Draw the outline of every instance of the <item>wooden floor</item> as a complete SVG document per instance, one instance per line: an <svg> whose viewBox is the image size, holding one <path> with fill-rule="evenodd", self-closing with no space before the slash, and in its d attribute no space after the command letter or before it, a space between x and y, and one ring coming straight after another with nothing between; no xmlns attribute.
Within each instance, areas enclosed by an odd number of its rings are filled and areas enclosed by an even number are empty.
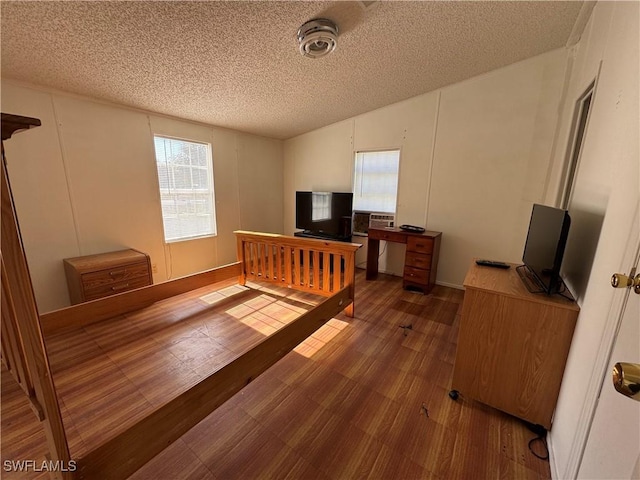
<svg viewBox="0 0 640 480"><path fill-rule="evenodd" d="M364 271L357 270L355 319L341 314L131 477L137 479L340 479L363 478L425 479L480 478L530 479L550 478L549 463L535 457L526 446L534 436L521 421L464 397L454 401L448 396L453 368L462 291L438 286L428 295L403 291L399 277L380 275L377 281L364 281ZM46 339L73 458L82 454L194 383L310 307L319 298L286 290L247 290L231 287L214 294L201 291L181 298L178 309L169 314L157 303L153 315L121 317L109 326L102 324ZM2 461L32 459L41 464L47 451L44 436L18 387L3 368L2 377ZM15 473L2 471L2 478L47 478L46 473Z"/></svg>

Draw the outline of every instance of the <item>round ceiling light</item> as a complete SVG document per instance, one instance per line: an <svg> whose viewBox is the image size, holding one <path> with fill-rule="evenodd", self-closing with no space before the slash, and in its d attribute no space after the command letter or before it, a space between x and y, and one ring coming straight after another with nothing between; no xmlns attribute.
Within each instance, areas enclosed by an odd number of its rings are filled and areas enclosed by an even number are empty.
<svg viewBox="0 0 640 480"><path fill-rule="evenodd" d="M315 19L307 22L298 29L297 35L301 54L310 58L318 58L327 55L335 50L337 43L337 39L338 29L335 23L327 19Z"/></svg>

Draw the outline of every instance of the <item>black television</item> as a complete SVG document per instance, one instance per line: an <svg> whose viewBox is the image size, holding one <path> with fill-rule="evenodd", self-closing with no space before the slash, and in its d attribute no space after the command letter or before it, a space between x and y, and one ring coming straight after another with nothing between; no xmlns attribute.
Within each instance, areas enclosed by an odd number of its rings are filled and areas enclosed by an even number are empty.
<svg viewBox="0 0 640 480"><path fill-rule="evenodd" d="M351 237L351 226L353 195L351 192L324 192L296 191L296 222L295 227L313 235L338 238Z"/></svg>
<svg viewBox="0 0 640 480"><path fill-rule="evenodd" d="M560 271L570 226L570 216L566 210L534 203L533 207L526 241L522 259L526 269L534 278L540 289L538 292L548 294L561 293L564 285L560 276Z"/></svg>

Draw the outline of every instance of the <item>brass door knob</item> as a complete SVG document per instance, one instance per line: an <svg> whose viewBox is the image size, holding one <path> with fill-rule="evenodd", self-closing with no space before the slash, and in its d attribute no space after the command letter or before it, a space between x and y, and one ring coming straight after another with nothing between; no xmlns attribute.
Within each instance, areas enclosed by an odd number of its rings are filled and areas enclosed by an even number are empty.
<svg viewBox="0 0 640 480"><path fill-rule="evenodd" d="M612 372L614 388L620 393L636 400L640 401L640 364L619 362L615 364Z"/></svg>
<svg viewBox="0 0 640 480"><path fill-rule="evenodd" d="M616 273L612 275L611 280L611 285L615 288L633 288L636 294L640 294L640 274L633 276L634 271L629 277L625 274Z"/></svg>

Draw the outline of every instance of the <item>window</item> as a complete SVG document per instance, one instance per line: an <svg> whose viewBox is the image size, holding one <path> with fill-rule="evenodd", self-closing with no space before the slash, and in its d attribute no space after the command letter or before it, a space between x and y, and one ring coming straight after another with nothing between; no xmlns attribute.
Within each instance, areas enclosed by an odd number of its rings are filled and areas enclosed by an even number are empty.
<svg viewBox="0 0 640 480"><path fill-rule="evenodd" d="M211 149L209 144L182 140L154 135L154 141L165 238L165 242L172 242L216 234L216 227L213 184L213 173Z"/></svg>
<svg viewBox="0 0 640 480"><path fill-rule="evenodd" d="M353 207L354 211L378 212L395 214L396 210L399 172L399 150L388 150L390 151L357 152L355 160L354 188Z"/></svg>

